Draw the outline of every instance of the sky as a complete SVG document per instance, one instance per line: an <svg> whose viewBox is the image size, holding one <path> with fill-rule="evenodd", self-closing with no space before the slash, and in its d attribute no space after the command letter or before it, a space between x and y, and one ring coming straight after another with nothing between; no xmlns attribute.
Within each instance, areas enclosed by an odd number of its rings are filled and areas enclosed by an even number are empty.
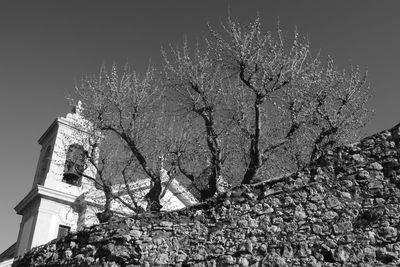
<svg viewBox="0 0 400 267"><path fill-rule="evenodd" d="M160 63L160 47L172 44L180 44L185 36L190 41L200 40L207 32L207 22L216 26L229 15L246 24L259 13L265 30L275 30L278 20L284 32L290 36L295 27L310 39L313 53L320 52L323 57L332 56L341 68L347 68L351 64L367 68L373 96L368 104L376 111L363 134L367 135L394 126L400 121L399 88L400 64L400 0L351 0L312 0L294 1L284 0L274 1L266 0L232 1L224 0L116 1L87 0L83 1L34 1L2 0L0 4L0 216L0 253L14 243L17 239L21 217L15 213L14 207L29 191L32 185L40 149L37 140L57 117L63 116L71 110L66 96L73 93L74 84L85 74L97 73L102 63L123 65L127 62L139 72L143 72L150 62L156 65Z"/></svg>

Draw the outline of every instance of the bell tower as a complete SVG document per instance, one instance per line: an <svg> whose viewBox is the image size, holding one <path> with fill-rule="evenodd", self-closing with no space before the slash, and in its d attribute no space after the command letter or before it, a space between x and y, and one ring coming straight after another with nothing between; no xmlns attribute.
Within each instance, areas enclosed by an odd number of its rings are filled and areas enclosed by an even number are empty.
<svg viewBox="0 0 400 267"><path fill-rule="evenodd" d="M88 135L85 131L89 125L81 115L82 109L80 101L72 112L65 117L57 118L50 126L40 138L38 142L41 146L38 163L31 190L15 207L17 214L22 215L15 256L21 256L26 251L33 247L43 244L68 232L76 230L80 215L74 204L78 197L89 190L92 183L86 180L83 174L91 170L85 170L85 144L84 140Z"/></svg>

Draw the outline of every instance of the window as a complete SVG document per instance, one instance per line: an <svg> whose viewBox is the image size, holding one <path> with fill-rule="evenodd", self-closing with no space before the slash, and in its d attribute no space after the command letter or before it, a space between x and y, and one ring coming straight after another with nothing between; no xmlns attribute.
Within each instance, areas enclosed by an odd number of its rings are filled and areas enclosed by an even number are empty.
<svg viewBox="0 0 400 267"><path fill-rule="evenodd" d="M64 168L64 172L62 181L69 184L79 186L81 185L82 175L86 167L86 163L85 162L87 157L87 153L80 144L73 144L69 146L67 153Z"/></svg>
<svg viewBox="0 0 400 267"><path fill-rule="evenodd" d="M60 238L65 236L68 235L71 229L71 227L63 225L59 225L58 233L57 238Z"/></svg>

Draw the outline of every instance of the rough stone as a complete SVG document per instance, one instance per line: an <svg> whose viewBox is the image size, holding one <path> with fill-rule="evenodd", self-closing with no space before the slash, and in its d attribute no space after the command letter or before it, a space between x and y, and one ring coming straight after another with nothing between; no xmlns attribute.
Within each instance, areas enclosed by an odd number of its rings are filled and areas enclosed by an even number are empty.
<svg viewBox="0 0 400 267"><path fill-rule="evenodd" d="M377 162L372 162L374 163L371 163L369 167L370 169L379 171L383 170L383 169L382 165Z"/></svg>

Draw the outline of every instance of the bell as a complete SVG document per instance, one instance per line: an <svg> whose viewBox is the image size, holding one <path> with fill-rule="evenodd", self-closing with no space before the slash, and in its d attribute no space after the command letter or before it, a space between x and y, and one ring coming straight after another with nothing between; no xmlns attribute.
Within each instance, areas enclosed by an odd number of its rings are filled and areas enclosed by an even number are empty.
<svg viewBox="0 0 400 267"><path fill-rule="evenodd" d="M63 181L69 184L78 186L80 185L80 181L85 167L78 163L70 161L67 161L64 168Z"/></svg>
<svg viewBox="0 0 400 267"><path fill-rule="evenodd" d="M79 185L80 183L80 179L85 169L85 165L86 153L83 149L83 147L79 145L74 144L69 147L67 154L67 158L64 167L63 181L70 184L75 185Z"/></svg>

